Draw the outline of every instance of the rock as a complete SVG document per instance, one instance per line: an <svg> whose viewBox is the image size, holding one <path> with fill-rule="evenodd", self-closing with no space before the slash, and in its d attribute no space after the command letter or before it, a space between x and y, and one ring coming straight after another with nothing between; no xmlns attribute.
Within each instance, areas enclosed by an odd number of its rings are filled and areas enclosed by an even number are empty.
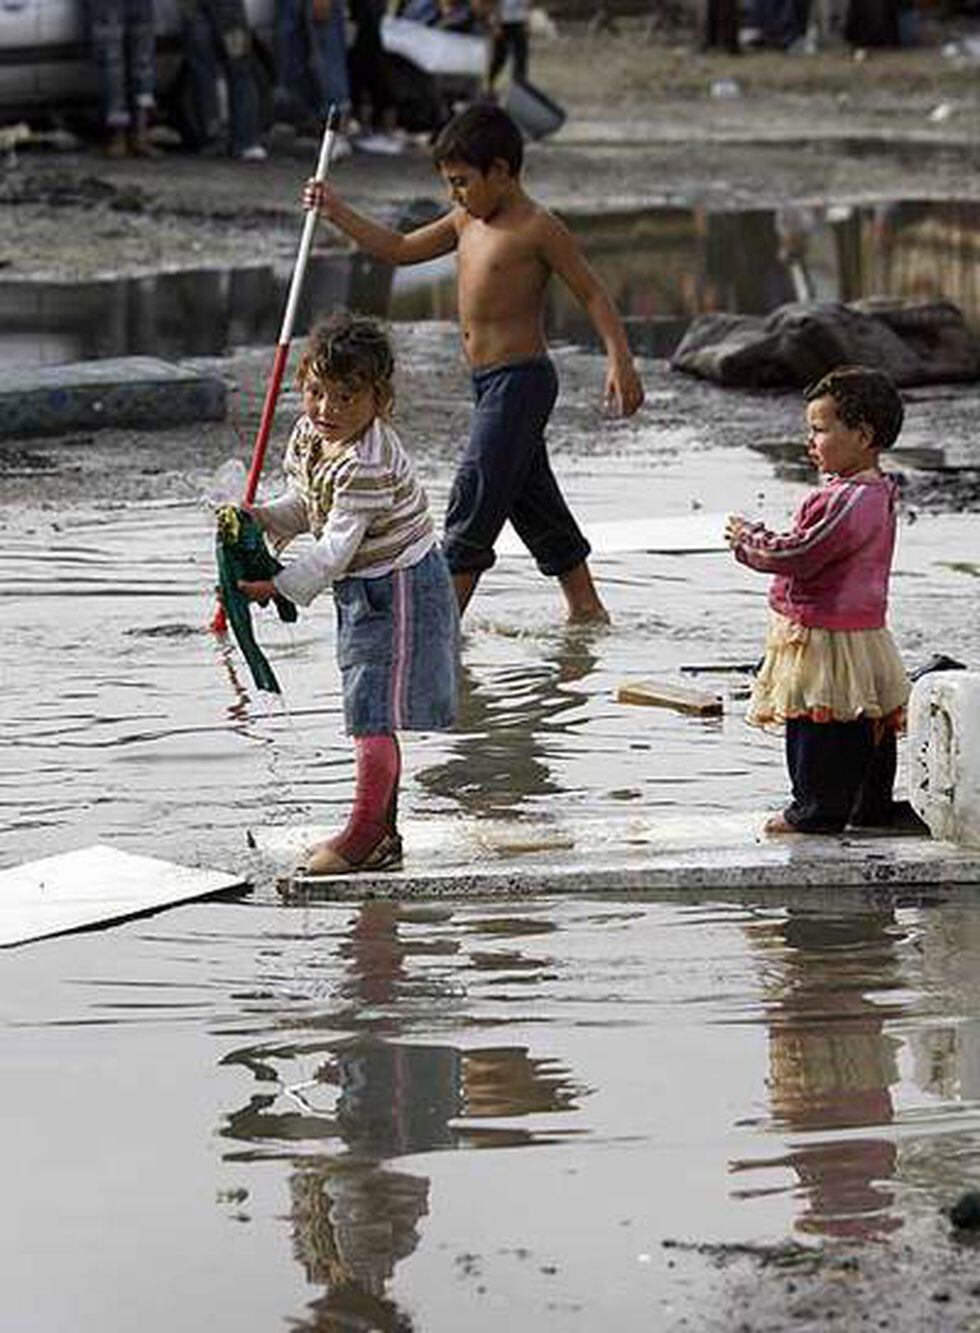
<svg viewBox="0 0 980 1333"><path fill-rule="evenodd" d="M728 385L761 388L806 386L839 364L863 364L883 370L902 386L980 378L980 342L967 328L959 310L950 303L881 300L851 303L794 302L779 307L767 316L708 314L695 319L671 360L671 367Z"/></svg>
<svg viewBox="0 0 980 1333"><path fill-rule="evenodd" d="M972 1230L980 1228L980 1191L972 1190L964 1193L951 1208L949 1212L950 1219L954 1227L961 1230Z"/></svg>

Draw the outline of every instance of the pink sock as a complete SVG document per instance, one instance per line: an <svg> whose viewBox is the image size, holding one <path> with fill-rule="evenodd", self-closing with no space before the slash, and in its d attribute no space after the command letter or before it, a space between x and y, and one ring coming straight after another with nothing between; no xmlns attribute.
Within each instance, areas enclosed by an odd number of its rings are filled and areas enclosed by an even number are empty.
<svg viewBox="0 0 980 1333"><path fill-rule="evenodd" d="M367 857L381 839L395 832L397 793L400 774L400 754L397 738L392 734L355 737L356 784L353 806L345 829L328 844L353 866Z"/></svg>

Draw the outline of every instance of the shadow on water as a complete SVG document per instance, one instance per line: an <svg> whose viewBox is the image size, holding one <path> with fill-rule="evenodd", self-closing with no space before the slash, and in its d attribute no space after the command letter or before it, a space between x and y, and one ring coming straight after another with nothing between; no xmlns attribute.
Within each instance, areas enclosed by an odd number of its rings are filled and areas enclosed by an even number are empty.
<svg viewBox="0 0 980 1333"><path fill-rule="evenodd" d="M971 323L980 322L980 278L976 258L980 242L980 206L977 202L896 200L878 203L714 212L696 206L567 218L611 292L619 310L634 323L638 343L655 356L669 354L691 316L714 310L759 315L794 299L851 300L873 295L953 300ZM170 357L219 354L236 345L273 344L277 337L290 274L259 266L229 270L206 269L86 283L0 282L0 349L7 362L49 362L143 354ZM301 335L314 312L339 304L398 321L452 318L455 308L452 258L395 272L362 256L322 255L313 258L296 328ZM554 288L549 320L553 337L590 342L594 336L585 317L564 289Z"/></svg>

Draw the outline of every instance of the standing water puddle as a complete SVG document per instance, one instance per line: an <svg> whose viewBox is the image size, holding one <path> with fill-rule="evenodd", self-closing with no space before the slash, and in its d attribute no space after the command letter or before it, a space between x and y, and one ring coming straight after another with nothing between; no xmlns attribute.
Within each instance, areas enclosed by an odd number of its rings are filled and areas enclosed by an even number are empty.
<svg viewBox="0 0 980 1333"><path fill-rule="evenodd" d="M690 317L708 310L760 314L795 299L850 300L873 295L950 300L961 307L970 323L980 323L980 279L976 260L980 239L980 204L972 201L896 201L877 203L716 212L684 207L567 218L624 316L658 321L650 327L650 351L668 354ZM267 266L227 270L199 270L89 283L0 282L0 348L6 361L49 362L144 354L168 358L219 354L233 346L275 343L290 277ZM332 255L313 259L297 323L298 334L308 327L310 314L341 305L396 320L447 319L455 313L452 259L395 271L360 256ZM555 286L549 319L553 337L576 340L590 337L588 322L565 290Z"/></svg>
<svg viewBox="0 0 980 1333"><path fill-rule="evenodd" d="M279 907L266 883L249 902L189 905L148 920L4 952L0 1054L8 1096L1 1150L6 1226L0 1253L5 1328L116 1331L277 1329L493 1333L505 1319L522 1330L672 1327L673 1311L724 1311L726 1274L683 1246L912 1236L967 1179L980 1144L980 997L974 964L980 915L962 900L879 909L813 890L794 904L549 900L488 904ZM284 685L286 706L254 694L239 655L208 635L212 578L209 514L190 504L8 516L3 541L2 865L98 841L194 864L234 866L250 824L341 822L352 784L326 604L288 628L265 616L259 634ZM698 813L771 807L783 793L778 741L745 728L735 701L723 717L704 720L615 704L616 681L710 660L753 660L763 619L760 595L725 556L670 556L598 554L596 572L617 606L614 632L572 632L553 626L553 590L519 557L502 558L466 625L463 719L454 734L406 740L403 808L408 821L560 816L588 838L590 822L636 810ZM894 603L903 646L958 650L973 637L975 578L950 564L974 517L920 518L904 539ZM661 504L712 484L745 505L772 470L759 454L694 449L655 461ZM636 460L569 460L568 491L583 520L623 513L623 478L653 464L641 439ZM775 482L773 499L791 504L800 484Z"/></svg>
<svg viewBox="0 0 980 1333"><path fill-rule="evenodd" d="M673 1328L681 1311L700 1329L725 1305L725 1270L698 1262L685 1245L912 1239L970 1177L980 1144L980 999L975 966L980 914L963 905L864 910L545 899L531 904L426 906L379 902L298 911L250 903L193 905L99 934L64 938L5 955L1 1049L8 1095L2 1155L6 1225L0 1256L6 1328L83 1330L276 1329L493 1333L505 1318L517 1329Z"/></svg>
<svg viewBox="0 0 980 1333"><path fill-rule="evenodd" d="M726 1268L704 1263L684 1245L913 1239L971 1179L980 1143L980 915L968 894L881 905L813 889L791 902L556 900L281 908L265 884L250 902L190 904L150 920L4 952L0 1046L7 1110L0 1145L6 1223L0 1255L5 1330L345 1330L349 1333L671 1328L685 1311L696 1329L728 1309ZM341 821L352 778L326 598L291 628L265 616L258 632L283 683L285 703L254 693L239 654L208 635L214 584L209 513L190 503L3 514L0 867L99 841L192 864L235 866L250 825ZM574 827L638 811L699 814L772 808L784 792L779 742L745 728L737 698L710 720L615 704L614 687L626 677L676 675L684 665L755 660L764 619L762 590L724 555L672 556L597 551L594 566L616 612L612 632L557 627L553 591L522 558L502 557L466 621L463 714L456 732L406 742L403 812L410 821L561 818ZM757 451L706 447L688 426L669 431L652 421L625 452L562 459L569 500L585 524L728 507L751 512L762 490L772 518L793 508L805 484ZM975 651L975 516L924 516L902 530L893 602L895 630L908 662ZM263 296L268 328L226 323L218 341L273 340L281 290ZM85 355L95 316L76 335L60 320L69 356ZM123 318L99 353L136 351ZM25 305L23 347L49 345ZM204 316L181 317L172 326L176 352ZM707 674L698 681L726 694L741 678Z"/></svg>

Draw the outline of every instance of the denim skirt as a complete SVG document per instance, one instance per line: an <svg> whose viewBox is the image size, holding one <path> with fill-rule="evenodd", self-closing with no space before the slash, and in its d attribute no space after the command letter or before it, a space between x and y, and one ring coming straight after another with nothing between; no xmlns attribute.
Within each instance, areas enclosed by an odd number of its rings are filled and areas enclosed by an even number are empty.
<svg viewBox="0 0 980 1333"><path fill-rule="evenodd" d="M353 736L393 733L402 730L444 730L455 722L459 674L460 631L457 601L446 561L440 549L433 547L416 565L374 578L350 576L336 582L333 589L337 614L337 653L342 679L346 731Z"/></svg>

